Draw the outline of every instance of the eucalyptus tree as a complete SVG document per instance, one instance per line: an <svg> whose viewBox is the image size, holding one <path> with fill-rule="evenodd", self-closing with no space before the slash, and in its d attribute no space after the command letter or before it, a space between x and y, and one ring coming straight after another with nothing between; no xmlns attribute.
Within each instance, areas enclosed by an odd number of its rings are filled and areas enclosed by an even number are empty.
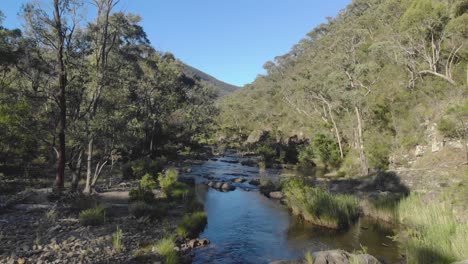
<svg viewBox="0 0 468 264"><path fill-rule="evenodd" d="M80 22L79 11L83 4L78 0L53 0L52 10L44 10L36 3L30 2L24 6L24 15L26 22L27 32L31 38L35 40L45 56L49 61L54 62L54 66L50 65L52 74L55 75L56 84L51 85L50 98L56 105L58 109L57 127L58 143L54 148L56 155L56 177L54 187L59 190L64 188L64 178L66 162L66 137L67 115L67 89L69 80L74 77L70 75L71 53L74 52L75 34Z"/></svg>

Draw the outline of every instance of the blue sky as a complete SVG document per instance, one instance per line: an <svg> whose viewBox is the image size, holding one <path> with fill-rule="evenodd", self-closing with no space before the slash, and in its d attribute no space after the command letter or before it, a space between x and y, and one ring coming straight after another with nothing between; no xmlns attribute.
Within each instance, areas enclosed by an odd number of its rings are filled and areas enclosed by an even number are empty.
<svg viewBox="0 0 468 264"><path fill-rule="evenodd" d="M325 22L328 16L335 17L352 0L332 0L328 1L308 0L121 0L118 9L128 12L140 14L143 19L142 24L153 46L159 50L172 52L179 59L225 82L241 86L253 81L258 74L264 74L263 64L276 56L284 54L318 24ZM3 25L9 28L21 27L22 22L18 15L21 5L28 0L0 0L0 9L7 17ZM47 5L51 0L39 0Z"/></svg>

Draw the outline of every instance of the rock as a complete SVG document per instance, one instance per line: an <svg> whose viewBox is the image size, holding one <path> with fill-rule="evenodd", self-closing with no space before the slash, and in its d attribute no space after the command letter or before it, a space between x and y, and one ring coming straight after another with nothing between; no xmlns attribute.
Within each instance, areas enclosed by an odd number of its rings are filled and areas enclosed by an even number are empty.
<svg viewBox="0 0 468 264"><path fill-rule="evenodd" d="M279 200L283 198L283 193L279 191L275 191L277 192L271 192L269 193L269 197L273 199L277 199Z"/></svg>
<svg viewBox="0 0 468 264"><path fill-rule="evenodd" d="M259 186L260 185L260 181L258 179L254 179L250 181L249 180L249 184L256 186Z"/></svg>
<svg viewBox="0 0 468 264"><path fill-rule="evenodd" d="M215 183L211 181L210 182L209 181L207 185L210 187L214 187L214 185Z"/></svg>
<svg viewBox="0 0 468 264"><path fill-rule="evenodd" d="M223 182L217 182L215 183L214 183L213 187L217 189L221 189L223 185Z"/></svg>
<svg viewBox="0 0 468 264"><path fill-rule="evenodd" d="M193 239L191 240L185 244L181 246L182 249L185 248L193 249L197 247L204 246L210 244L210 241L207 239Z"/></svg>
<svg viewBox="0 0 468 264"><path fill-rule="evenodd" d="M236 178L232 180L233 182L238 183L242 183L246 181L246 179L242 177L238 177L240 178Z"/></svg>
<svg viewBox="0 0 468 264"><path fill-rule="evenodd" d="M235 187L228 183L224 183L223 185L222 183L221 189L224 191L231 191L235 190Z"/></svg>
<svg viewBox="0 0 468 264"><path fill-rule="evenodd" d="M314 264L348 264L356 262L356 263L379 264L381 264L376 258L370 255L366 254L354 255L342 250L331 250L327 251L321 251L313 253Z"/></svg>
<svg viewBox="0 0 468 264"><path fill-rule="evenodd" d="M252 159L245 159L247 160L242 160L241 163L241 165L246 166L254 167L254 166L258 165L258 162Z"/></svg>
<svg viewBox="0 0 468 264"><path fill-rule="evenodd" d="M415 151L415 156L418 157L422 157L424 154L426 150L426 146L418 145L417 144Z"/></svg>
<svg viewBox="0 0 468 264"><path fill-rule="evenodd" d="M254 144L259 143L263 141L268 137L269 133L269 131L255 130L251 132L246 141L246 143L250 144Z"/></svg>
<svg viewBox="0 0 468 264"><path fill-rule="evenodd" d="M184 172L189 173L193 172L192 171L192 169L190 168L186 168L185 167Z"/></svg>
<svg viewBox="0 0 468 264"><path fill-rule="evenodd" d="M196 239L192 239L194 240L190 240L187 244L187 247L192 249L197 247L199 245L199 241Z"/></svg>
<svg viewBox="0 0 468 264"><path fill-rule="evenodd" d="M199 239L200 244L202 245L206 245L210 244L210 241L209 240L205 238L206 239Z"/></svg>

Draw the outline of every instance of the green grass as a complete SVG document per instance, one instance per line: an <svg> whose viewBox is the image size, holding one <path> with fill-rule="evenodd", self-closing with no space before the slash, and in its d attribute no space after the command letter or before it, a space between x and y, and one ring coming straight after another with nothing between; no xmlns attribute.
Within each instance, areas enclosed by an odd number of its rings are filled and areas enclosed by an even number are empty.
<svg viewBox="0 0 468 264"><path fill-rule="evenodd" d="M101 205L96 206L96 207L82 211L79 215L79 221L81 224L86 226L91 225L99 225L104 223L106 218L106 208L102 205Z"/></svg>
<svg viewBox="0 0 468 264"><path fill-rule="evenodd" d="M444 203L433 201L428 203L422 201L421 197L413 194L406 199L401 201L399 205L399 221L406 226L398 237L402 244L403 251L404 249L408 257L408 263L450 263L461 260L468 259L468 251L466 247L468 244L468 223L461 223L457 221L451 207Z"/></svg>
<svg viewBox="0 0 468 264"><path fill-rule="evenodd" d="M336 229L346 229L358 219L360 212L358 199L353 196L347 195L333 195L317 187L308 186L303 180L293 179L285 183L283 189L286 199L286 203L292 210L294 214L302 216L307 221L320 226Z"/></svg>
<svg viewBox="0 0 468 264"><path fill-rule="evenodd" d="M121 251L123 246L122 243L123 234L122 230L118 227L116 228L116 232L114 232L112 238L113 236L113 245L114 249L116 252L120 252Z"/></svg>
<svg viewBox="0 0 468 264"><path fill-rule="evenodd" d="M177 264L178 262L178 258L177 253L175 249L175 243L173 237L168 237L170 238L165 238L160 240L160 241L155 244L155 248L157 249L158 253L165 257L165 264Z"/></svg>
<svg viewBox="0 0 468 264"><path fill-rule="evenodd" d="M197 237L200 232L204 229L207 223L207 216L205 212L196 212L194 213L185 215L182 221L176 230L178 235L184 238L192 238Z"/></svg>
<svg viewBox="0 0 468 264"><path fill-rule="evenodd" d="M314 264L314 259L312 254L309 250L308 252L306 252L304 256L305 262L307 264Z"/></svg>
<svg viewBox="0 0 468 264"><path fill-rule="evenodd" d="M397 222L398 218L398 212L399 198L393 197L379 196L377 199L373 200L364 199L360 201L360 205L364 214L375 219L391 223Z"/></svg>

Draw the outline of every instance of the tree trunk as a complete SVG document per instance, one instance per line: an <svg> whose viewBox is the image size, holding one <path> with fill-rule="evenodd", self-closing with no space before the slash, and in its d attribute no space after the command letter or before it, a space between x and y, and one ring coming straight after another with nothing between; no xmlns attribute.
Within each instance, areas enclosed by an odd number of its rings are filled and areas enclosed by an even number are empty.
<svg viewBox="0 0 468 264"><path fill-rule="evenodd" d="M81 176L81 169L82 161L83 151L82 148L79 152L77 161L76 166L75 166L70 163L69 166L70 170L72 174L72 179L71 190L72 192L76 192L78 188L78 186Z"/></svg>
<svg viewBox="0 0 468 264"><path fill-rule="evenodd" d="M368 167L367 160L365 154L364 149L363 132L362 134L363 127L361 115L357 106L356 105L355 110L358 124L357 131L357 147L361 164L361 173L364 175L368 175Z"/></svg>
<svg viewBox="0 0 468 264"><path fill-rule="evenodd" d="M56 33L57 41L57 61L59 65L59 91L57 96L59 107L59 114L60 116L58 126L59 141L58 150L56 169L56 176L55 181L54 188L58 190L62 190L64 186L64 179L66 160L65 154L66 150L65 134L66 126L66 96L67 76L64 59L64 38L62 26L61 15L59 7L59 0L54 0L54 25Z"/></svg>
<svg viewBox="0 0 468 264"><path fill-rule="evenodd" d="M328 112L330 116L335 132L335 133L337 140L338 145L339 147L341 160L342 159L344 158L343 147L342 149L341 139L337 125L334 119L331 107L329 103L327 101L326 103L328 110Z"/></svg>
<svg viewBox="0 0 468 264"><path fill-rule="evenodd" d="M91 193L91 189L92 171L92 163L93 157L94 139L92 135L88 143L87 163L87 167L86 182L85 188L83 192L89 194Z"/></svg>

